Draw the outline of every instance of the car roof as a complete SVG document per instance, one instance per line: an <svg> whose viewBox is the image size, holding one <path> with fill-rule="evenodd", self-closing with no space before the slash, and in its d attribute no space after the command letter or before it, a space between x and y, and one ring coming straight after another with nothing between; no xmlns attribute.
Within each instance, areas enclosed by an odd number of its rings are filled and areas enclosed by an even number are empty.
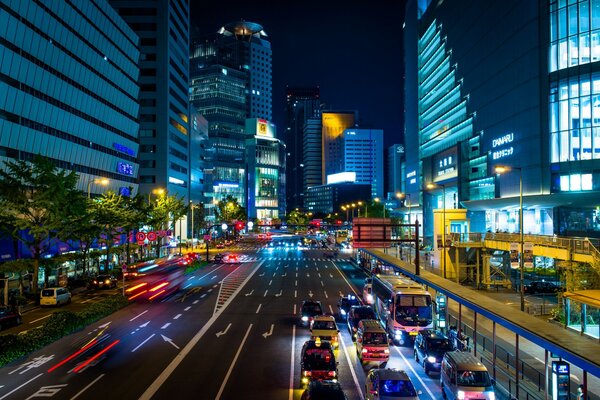
<svg viewBox="0 0 600 400"><path fill-rule="evenodd" d="M448 339L448 337L441 332L440 331L432 330L423 330L419 333L424 337L432 339Z"/></svg>
<svg viewBox="0 0 600 400"><path fill-rule="evenodd" d="M320 346L316 346L316 342L314 339L310 339L305 342L303 346L303 350L317 348L329 349L333 351L330 342L326 340L322 340L319 342L321 342Z"/></svg>
<svg viewBox="0 0 600 400"><path fill-rule="evenodd" d="M333 316L329 315L319 315L314 317L314 321L320 320L325 321L334 321L335 323L335 319Z"/></svg>
<svg viewBox="0 0 600 400"><path fill-rule="evenodd" d="M303 305L306 305L313 304L321 306L321 302L317 300L304 300L303 303Z"/></svg>
<svg viewBox="0 0 600 400"><path fill-rule="evenodd" d="M402 370L394 369L389 369L373 369L373 373L378 375L379 379L384 380L410 380L406 372Z"/></svg>
<svg viewBox="0 0 600 400"><path fill-rule="evenodd" d="M371 306L363 305L356 305L351 307L351 310L360 311L358 312L374 311L372 307Z"/></svg>

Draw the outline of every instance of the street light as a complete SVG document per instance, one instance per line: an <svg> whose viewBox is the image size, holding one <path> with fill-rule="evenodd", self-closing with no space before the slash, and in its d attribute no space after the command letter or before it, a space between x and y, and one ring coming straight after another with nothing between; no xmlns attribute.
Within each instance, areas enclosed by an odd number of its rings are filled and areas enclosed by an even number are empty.
<svg viewBox="0 0 600 400"><path fill-rule="evenodd" d="M165 189L161 188L155 188L157 189L153 189L148 195L148 204L152 203L151 202L151 194L158 195L156 196L165 194Z"/></svg>
<svg viewBox="0 0 600 400"><path fill-rule="evenodd" d="M522 171L521 167L499 166L494 167L496 173L500 175L515 170L519 170L519 220L520 242L520 258L519 262L520 278L520 307L521 311L525 311L524 286L524 243L523 220L523 186Z"/></svg>
<svg viewBox="0 0 600 400"><path fill-rule="evenodd" d="M92 180L88 181L87 186L87 198L90 199L91 197L91 187L92 183L97 184L99 184L103 186L107 186L109 183L110 182L109 179L105 178L99 178Z"/></svg>
<svg viewBox="0 0 600 400"><path fill-rule="evenodd" d="M439 188L441 186L442 190L443 203L442 201L443 210L442 235L443 260L442 262L443 276L446 280L446 249L445 251L446 245L445 235L446 229L446 212L445 197L446 199L445 190L445 184L441 184L427 183L426 188L430 190Z"/></svg>
<svg viewBox="0 0 600 400"><path fill-rule="evenodd" d="M406 199L405 204L408 208L408 224L412 223L411 222L411 195L405 193L399 192L395 194L398 199ZM407 202L408 200L408 204Z"/></svg>
<svg viewBox="0 0 600 400"><path fill-rule="evenodd" d="M379 203L380 201L381 200L377 197L376 197L373 199L375 203ZM385 203L381 204L383 205L383 218L385 218Z"/></svg>

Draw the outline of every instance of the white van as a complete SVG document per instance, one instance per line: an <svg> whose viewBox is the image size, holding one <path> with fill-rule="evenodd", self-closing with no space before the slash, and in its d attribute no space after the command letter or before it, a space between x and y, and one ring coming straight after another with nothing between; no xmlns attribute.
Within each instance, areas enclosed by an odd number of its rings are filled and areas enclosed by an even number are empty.
<svg viewBox="0 0 600 400"><path fill-rule="evenodd" d="M363 365L369 362L375 362L379 363L380 368L384 368L389 360L390 353L387 333L381 326L377 320L364 319L359 321L357 330L356 343L356 349L358 357Z"/></svg>
<svg viewBox="0 0 600 400"><path fill-rule="evenodd" d="M71 302L71 294L66 288L60 287L55 287L49 288L42 289L40 296L40 306L58 305L63 304L67 304Z"/></svg>
<svg viewBox="0 0 600 400"><path fill-rule="evenodd" d="M480 399L495 400L494 380L490 378L487 368L471 354L467 352L455 351L445 353L442 361L440 375L440 381L443 399Z"/></svg>

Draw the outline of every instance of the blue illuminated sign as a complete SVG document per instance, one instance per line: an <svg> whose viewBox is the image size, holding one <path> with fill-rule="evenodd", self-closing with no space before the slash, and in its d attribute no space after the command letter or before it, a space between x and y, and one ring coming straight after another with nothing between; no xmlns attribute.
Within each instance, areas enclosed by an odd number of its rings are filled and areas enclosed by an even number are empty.
<svg viewBox="0 0 600 400"><path fill-rule="evenodd" d="M126 163L122 162L118 162L117 171L119 173L125 175L129 175L129 176L133 175L134 171L134 169L133 165Z"/></svg>
<svg viewBox="0 0 600 400"><path fill-rule="evenodd" d="M113 146L116 150L129 155L131 156L135 156L135 154L134 150L131 149L126 146L122 145L118 143L114 142L113 145Z"/></svg>

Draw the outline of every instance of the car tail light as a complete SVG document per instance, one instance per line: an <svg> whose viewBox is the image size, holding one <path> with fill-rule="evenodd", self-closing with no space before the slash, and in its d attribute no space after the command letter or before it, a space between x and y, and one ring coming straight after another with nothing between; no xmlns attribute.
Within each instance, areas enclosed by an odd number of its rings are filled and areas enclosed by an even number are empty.
<svg viewBox="0 0 600 400"><path fill-rule="evenodd" d="M329 371L328 374L329 376L334 377L336 376L336 372L334 371Z"/></svg>
<svg viewBox="0 0 600 400"><path fill-rule="evenodd" d="M312 376L312 371L304 371L304 376Z"/></svg>

